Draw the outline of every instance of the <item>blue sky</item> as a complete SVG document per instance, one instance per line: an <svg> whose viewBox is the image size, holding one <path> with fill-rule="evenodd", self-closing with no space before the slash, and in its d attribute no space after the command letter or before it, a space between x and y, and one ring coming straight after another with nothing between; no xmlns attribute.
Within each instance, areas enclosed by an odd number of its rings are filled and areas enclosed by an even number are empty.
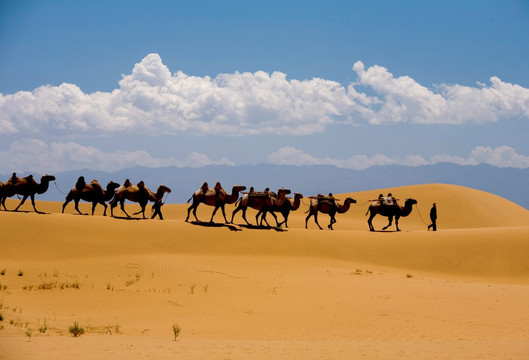
<svg viewBox="0 0 529 360"><path fill-rule="evenodd" d="M0 164L4 172L54 172L87 168L110 171L135 166L202 166L212 164L328 164L355 169L392 164L416 166L446 161L468 165L483 164L529 168L529 1L353 1L291 2L209 1L186 2L166 1L1 1L0 6Z"/></svg>

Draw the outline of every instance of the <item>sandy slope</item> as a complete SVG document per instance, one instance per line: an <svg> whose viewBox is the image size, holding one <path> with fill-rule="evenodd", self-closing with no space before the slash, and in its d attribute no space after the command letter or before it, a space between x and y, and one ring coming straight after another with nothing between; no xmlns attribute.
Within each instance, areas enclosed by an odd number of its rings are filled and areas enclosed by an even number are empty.
<svg viewBox="0 0 529 360"><path fill-rule="evenodd" d="M187 205L167 205L162 208L166 220L123 220L100 216L101 208L94 217L74 215L73 203L61 214L61 203L37 202L38 209L51 214L0 212L1 233L0 274L0 312L4 319L0 324L0 359L145 359L200 359L357 358L382 359L400 357L416 359L499 358L528 359L529 351L529 211L497 196L458 186L433 184L336 195L341 200L350 195L358 201L347 213L338 215L334 231L318 230L312 219L304 230L308 200L289 218L289 231L218 227L199 226L184 222ZM365 214L369 200L390 191L401 200L413 196L419 204L400 224L403 232L368 232ZM438 202L440 232L427 232L425 222L432 202ZM67 332L75 320L88 332L76 339ZM208 220L213 208L201 205L198 212L200 219ZM181 335L173 341L172 324L182 327ZM377 230L387 223L385 218L374 218ZM329 217L320 215L320 224L325 228ZM248 219L253 219L255 212L249 210ZM7 203L13 209L17 201ZM239 215L234 223L243 223ZM234 207L228 207L229 218ZM215 221L221 222L220 212Z"/></svg>

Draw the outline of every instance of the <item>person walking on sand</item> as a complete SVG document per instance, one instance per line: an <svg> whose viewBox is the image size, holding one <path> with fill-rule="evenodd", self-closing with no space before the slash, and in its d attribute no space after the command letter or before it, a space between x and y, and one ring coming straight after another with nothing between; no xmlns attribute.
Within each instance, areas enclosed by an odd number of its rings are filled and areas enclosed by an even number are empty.
<svg viewBox="0 0 529 360"><path fill-rule="evenodd" d="M430 218L432 222L429 226L428 224L428 231L429 231L431 227L433 231L437 231L436 221L437 219L437 212L436 203L433 203L433 205L430 211Z"/></svg>
<svg viewBox="0 0 529 360"><path fill-rule="evenodd" d="M160 220L163 220L163 216L161 212L161 207L164 203L160 200L158 201L156 201L152 206L153 216L152 214L151 219L153 219L157 216L159 216Z"/></svg>

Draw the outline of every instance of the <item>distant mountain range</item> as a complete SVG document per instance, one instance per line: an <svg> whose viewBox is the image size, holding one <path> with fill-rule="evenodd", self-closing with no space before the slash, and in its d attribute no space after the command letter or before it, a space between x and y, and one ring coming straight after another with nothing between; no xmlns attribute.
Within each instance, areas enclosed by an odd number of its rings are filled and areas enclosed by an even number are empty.
<svg viewBox="0 0 529 360"><path fill-rule="evenodd" d="M88 183L96 178L103 187L111 180L122 184L127 177L135 184L142 179L152 191L156 191L159 184L165 184L173 190L166 200L169 203L185 203L191 195L205 180L212 188L218 180L228 192L234 184L252 186L258 191L268 187L272 190L282 187L291 189L292 193L299 192L306 196L321 193L341 193L419 184L438 183L461 185L493 193L529 209L529 169L501 168L485 165L464 166L446 163L439 164L415 167L393 165L389 166L376 166L363 170L353 170L324 165L304 166L275 165L271 164L236 166L213 165L200 168L178 167L149 168L135 167L110 173L86 169L53 174L57 177L56 184L52 183L46 193L36 198L42 200L63 201L67 193L75 184L78 177L83 175ZM0 179L5 182L12 174L3 174ZM40 182L40 175L34 174L35 178ZM17 174L22 177L28 174Z"/></svg>

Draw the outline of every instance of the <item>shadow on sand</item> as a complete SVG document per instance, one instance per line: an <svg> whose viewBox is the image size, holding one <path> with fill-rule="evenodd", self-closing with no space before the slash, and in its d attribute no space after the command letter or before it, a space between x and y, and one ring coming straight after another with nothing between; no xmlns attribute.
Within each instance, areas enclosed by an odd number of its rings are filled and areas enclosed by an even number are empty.
<svg viewBox="0 0 529 360"><path fill-rule="evenodd" d="M143 219L145 218L126 217L127 216L111 216L111 218L122 220L148 220L147 218Z"/></svg>
<svg viewBox="0 0 529 360"><path fill-rule="evenodd" d="M189 223L193 224L191 225L196 225L206 227L226 227L230 229L232 231L241 231L243 230L234 225L230 224L221 223L207 222L197 221L193 221Z"/></svg>
<svg viewBox="0 0 529 360"><path fill-rule="evenodd" d="M52 214L47 212L38 211L22 210L16 210L18 211L12 210L0 210L1 211L15 213L32 213L43 214L47 215Z"/></svg>
<svg viewBox="0 0 529 360"><path fill-rule="evenodd" d="M264 230L276 230L274 231L283 232L288 230L277 227L260 225L255 225L239 224L239 226L249 229Z"/></svg>

